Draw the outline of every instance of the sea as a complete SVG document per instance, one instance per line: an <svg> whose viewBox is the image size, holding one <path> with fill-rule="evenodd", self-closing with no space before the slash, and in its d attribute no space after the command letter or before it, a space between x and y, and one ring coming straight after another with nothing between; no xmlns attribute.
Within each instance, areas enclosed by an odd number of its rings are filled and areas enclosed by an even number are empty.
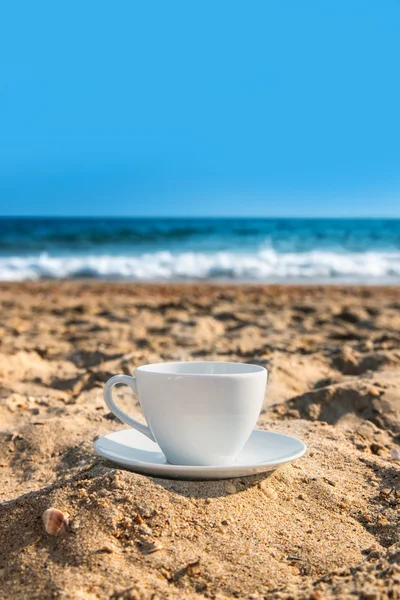
<svg viewBox="0 0 400 600"><path fill-rule="evenodd" d="M364 219L217 218L0 218L0 281L89 278L114 280L169 281L293 282L400 284L400 219Z"/></svg>

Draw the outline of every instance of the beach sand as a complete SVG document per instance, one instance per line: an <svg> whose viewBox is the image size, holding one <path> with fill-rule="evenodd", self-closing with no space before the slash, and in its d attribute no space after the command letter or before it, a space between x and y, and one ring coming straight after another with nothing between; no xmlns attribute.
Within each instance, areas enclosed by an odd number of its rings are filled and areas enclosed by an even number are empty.
<svg viewBox="0 0 400 600"><path fill-rule="evenodd" d="M394 456L400 445L400 288L369 287L202 285L157 285L87 282L1 284L0 432L0 598L10 599L144 600L170 598L246 598L251 599L400 598L400 547L399 543L400 461ZM263 476L213 482L184 482L152 478L124 471L95 455L92 442L101 435L126 428L109 413L102 400L102 385L113 373L133 374L137 365L157 361L190 359L252 362L268 367L270 375L265 404L257 427L293 434L306 442L310 451L301 459ZM70 526L64 535L53 537L44 532L41 514L51 506L70 514ZM119 389L120 403L141 419L140 407L127 388Z"/></svg>

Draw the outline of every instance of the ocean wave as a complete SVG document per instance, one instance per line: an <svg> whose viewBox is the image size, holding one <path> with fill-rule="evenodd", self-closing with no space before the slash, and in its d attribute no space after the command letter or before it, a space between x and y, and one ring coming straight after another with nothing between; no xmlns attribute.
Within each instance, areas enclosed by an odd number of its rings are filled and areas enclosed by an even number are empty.
<svg viewBox="0 0 400 600"><path fill-rule="evenodd" d="M221 224L212 222L189 223L185 221L181 223L146 220L115 219L110 221L106 219L6 219L0 218L0 251L4 251L10 254L14 251L32 253L43 251L62 250L84 251L89 248L145 247L145 246L169 243L180 243L210 235L221 233ZM244 227L241 235L245 235Z"/></svg>
<svg viewBox="0 0 400 600"><path fill-rule="evenodd" d="M46 278L89 278L162 281L230 279L242 281L333 280L366 281L392 280L397 282L400 278L400 252L339 253L324 251L315 251L299 253L279 253L272 249L264 249L253 253L218 252L214 253L184 252L175 254L165 251L149 253L133 256L102 255L54 256L47 254L23 256L0 257L0 281L12 281L35 280Z"/></svg>

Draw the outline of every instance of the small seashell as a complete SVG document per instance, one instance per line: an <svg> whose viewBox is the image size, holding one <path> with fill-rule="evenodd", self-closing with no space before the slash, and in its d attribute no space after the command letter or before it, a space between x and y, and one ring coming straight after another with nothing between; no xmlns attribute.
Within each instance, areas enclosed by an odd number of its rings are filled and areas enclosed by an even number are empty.
<svg viewBox="0 0 400 600"><path fill-rule="evenodd" d="M391 458L394 460L400 460L400 450L398 448L394 447L391 450Z"/></svg>
<svg viewBox="0 0 400 600"><path fill-rule="evenodd" d="M43 513L42 518L45 530L49 534L55 536L61 535L68 529L69 517L69 513L64 513L57 509L53 508L49 508Z"/></svg>

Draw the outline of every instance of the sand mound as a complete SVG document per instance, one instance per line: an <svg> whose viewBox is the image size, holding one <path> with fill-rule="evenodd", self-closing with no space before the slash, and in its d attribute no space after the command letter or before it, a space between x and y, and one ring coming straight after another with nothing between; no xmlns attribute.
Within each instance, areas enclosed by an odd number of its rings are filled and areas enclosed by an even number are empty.
<svg viewBox="0 0 400 600"><path fill-rule="evenodd" d="M323 421L332 424L343 425L347 423L352 428L357 421L368 420L383 429L393 433L400 433L400 384L399 371L389 371L373 378L369 377L355 379L321 387L291 399L285 403L276 405L271 408L271 413L282 418L292 417Z"/></svg>
<svg viewBox="0 0 400 600"><path fill-rule="evenodd" d="M1 510L3 594L7 597L29 590L29 598L57 597L74 598L89 593L96 597L117 597L121 590L133 588L138 597L178 597L184 592L189 597L241 597L256 594L270 595L308 582L309 589L329 589L341 576L343 585L348 585L349 577L367 576L359 564L365 564L378 582L386 566L376 567L385 547L395 542L397 531L395 495L384 492L398 480L392 464L385 457L365 456L334 427L301 421L278 428L302 437L310 446L309 454L304 459L266 476L219 482L183 482L154 479L118 470L100 460L72 477L3 504ZM44 532L40 517L51 505L71 515L70 528L64 536L53 538ZM325 575L345 568L346 575ZM367 493L359 494L367 479L369 484Z"/></svg>

